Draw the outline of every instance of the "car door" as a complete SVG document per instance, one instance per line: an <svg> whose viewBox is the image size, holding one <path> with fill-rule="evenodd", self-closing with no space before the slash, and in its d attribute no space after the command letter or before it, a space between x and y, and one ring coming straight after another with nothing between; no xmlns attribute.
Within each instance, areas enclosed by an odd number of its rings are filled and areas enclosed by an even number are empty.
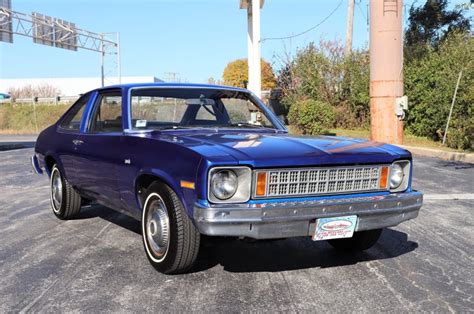
<svg viewBox="0 0 474 314"><path fill-rule="evenodd" d="M74 166L79 174L77 188L85 195L96 200L106 206L119 209L121 204L116 175L116 169L120 154L120 139L123 133L122 120L122 97L120 88L102 91L97 93L92 107L89 111L87 125L84 132L77 136L75 143L76 147L76 157L74 160Z"/></svg>
<svg viewBox="0 0 474 314"><path fill-rule="evenodd" d="M74 186L76 186L78 182L78 176L79 174L74 166L74 160L76 156L76 147L75 143L81 131L81 127L84 123L86 109L91 97L91 93L87 93L79 98L71 107L67 112L59 123L57 131L57 137L55 141L56 152L63 168L64 173L68 181Z"/></svg>

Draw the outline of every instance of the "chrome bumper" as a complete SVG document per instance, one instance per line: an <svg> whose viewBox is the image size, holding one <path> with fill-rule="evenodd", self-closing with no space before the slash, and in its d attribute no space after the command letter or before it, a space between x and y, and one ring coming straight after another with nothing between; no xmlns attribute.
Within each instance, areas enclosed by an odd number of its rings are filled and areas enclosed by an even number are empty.
<svg viewBox="0 0 474 314"><path fill-rule="evenodd" d="M315 228L315 222L316 218L352 215L357 215L359 219L356 227L356 231L370 230L397 225L402 222L417 217L423 201L423 193L414 191L404 193L365 197L359 197L325 200L274 202L259 204L236 204L214 205L205 207L197 203L194 208L194 219L197 227L202 234L214 236L231 236L248 237L258 239L283 238L313 235Z"/></svg>
<svg viewBox="0 0 474 314"><path fill-rule="evenodd" d="M31 157L31 164L33 169L36 174L43 174L43 171L40 166L39 163L38 159L36 154Z"/></svg>

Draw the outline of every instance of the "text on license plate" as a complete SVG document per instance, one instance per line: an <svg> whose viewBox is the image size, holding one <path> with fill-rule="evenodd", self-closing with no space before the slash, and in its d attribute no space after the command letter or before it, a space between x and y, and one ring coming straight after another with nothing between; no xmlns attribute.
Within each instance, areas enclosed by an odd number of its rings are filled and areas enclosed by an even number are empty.
<svg viewBox="0 0 474 314"><path fill-rule="evenodd" d="M353 236L354 231L357 224L357 215L350 215L352 216L331 217L325 218L321 218L316 220L316 226L314 234L312 239L315 241L324 240L343 238L349 238Z"/></svg>

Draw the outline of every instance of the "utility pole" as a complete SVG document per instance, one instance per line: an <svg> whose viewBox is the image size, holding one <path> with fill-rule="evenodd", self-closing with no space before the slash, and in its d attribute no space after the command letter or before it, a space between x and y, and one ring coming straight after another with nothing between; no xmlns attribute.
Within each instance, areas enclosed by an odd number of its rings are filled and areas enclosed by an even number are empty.
<svg viewBox="0 0 474 314"><path fill-rule="evenodd" d="M402 97L404 92L403 85L403 45L402 26L403 0L370 0L370 101L371 123L371 139L377 141L395 144L402 144L403 140L403 123L402 119L403 115L397 117L397 98Z"/></svg>
<svg viewBox="0 0 474 314"><path fill-rule="evenodd" d="M355 0L348 0L347 18L346 33L345 54L346 57L350 55L352 50L352 46L353 28L354 7Z"/></svg>

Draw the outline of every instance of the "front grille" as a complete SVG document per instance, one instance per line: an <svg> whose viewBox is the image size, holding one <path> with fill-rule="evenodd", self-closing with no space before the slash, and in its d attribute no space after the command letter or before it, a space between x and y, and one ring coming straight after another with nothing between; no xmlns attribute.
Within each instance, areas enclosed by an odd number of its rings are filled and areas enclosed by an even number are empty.
<svg viewBox="0 0 474 314"><path fill-rule="evenodd" d="M381 188L380 189L381 169L387 166L378 165L374 166L362 166L319 168L279 169L258 171L267 173L266 188L266 192L264 196L255 196L258 197L288 197L327 194L334 194L353 193L380 190L386 190Z"/></svg>

